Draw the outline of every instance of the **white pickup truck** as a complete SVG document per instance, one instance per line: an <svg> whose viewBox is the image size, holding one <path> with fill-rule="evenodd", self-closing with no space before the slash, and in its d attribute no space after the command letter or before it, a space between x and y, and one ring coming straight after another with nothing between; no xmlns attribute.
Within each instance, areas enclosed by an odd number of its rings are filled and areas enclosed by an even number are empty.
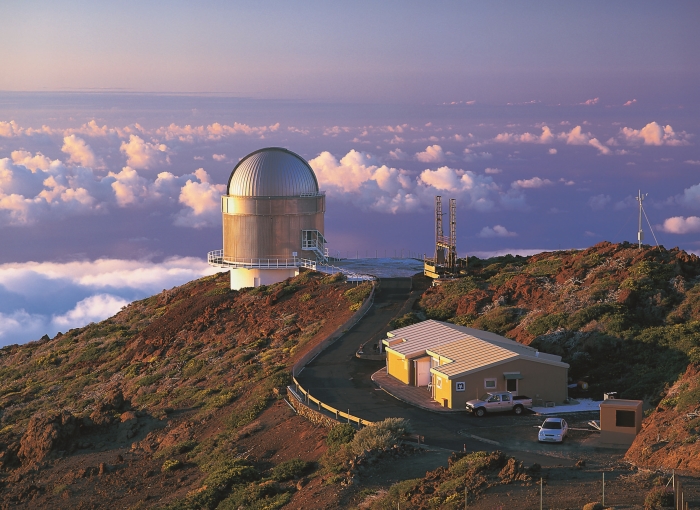
<svg viewBox="0 0 700 510"><path fill-rule="evenodd" d="M466 402L466 409L474 414L478 417L482 417L487 413L513 411L516 415L520 415L524 410L532 408L532 399L526 396L514 395L510 392L490 392L483 395L478 399Z"/></svg>

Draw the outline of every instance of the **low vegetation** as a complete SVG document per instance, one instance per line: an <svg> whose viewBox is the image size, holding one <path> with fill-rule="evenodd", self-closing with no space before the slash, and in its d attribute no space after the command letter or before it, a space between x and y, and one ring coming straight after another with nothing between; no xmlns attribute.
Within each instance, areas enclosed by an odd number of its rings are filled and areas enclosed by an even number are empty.
<svg viewBox="0 0 700 510"><path fill-rule="evenodd" d="M313 472L316 465L297 458L277 464L248 462L240 448L240 441L261 428L254 422L269 405L282 397L290 378L289 364L328 324L335 328L344 322L371 292L371 284L347 285L343 276L303 272L298 277L273 285L231 292L227 273L210 276L131 304L110 319L25 345L11 345L0 350L0 470L10 471L52 466L55 459L79 450L87 454L102 448L131 448L146 462L151 459L164 491L158 498L170 501L161 508L278 508L290 501L297 479ZM20 483L4 488L3 502L35 498L32 477L24 477ZM71 496L89 505L105 505L106 500L91 488L97 481L90 481L80 493L70 484ZM187 494L175 495L179 478L193 485ZM134 465L134 483L143 483L143 475ZM63 469L58 462L49 474ZM99 473L111 470L105 463Z"/></svg>
<svg viewBox="0 0 700 510"><path fill-rule="evenodd" d="M589 249L543 253L531 257L505 256L482 260L472 256L468 260L468 269L459 279L428 290L419 301L421 309L396 320L392 326L399 327L415 322L421 313L426 317L494 332L533 346L543 351L560 355L569 365L572 382L586 380L590 389L589 396L601 398L603 392L616 391L624 398L640 398L658 402L665 386L675 381L688 365L700 356L700 258L677 249L668 250L647 247L641 250L630 244L601 243Z"/></svg>

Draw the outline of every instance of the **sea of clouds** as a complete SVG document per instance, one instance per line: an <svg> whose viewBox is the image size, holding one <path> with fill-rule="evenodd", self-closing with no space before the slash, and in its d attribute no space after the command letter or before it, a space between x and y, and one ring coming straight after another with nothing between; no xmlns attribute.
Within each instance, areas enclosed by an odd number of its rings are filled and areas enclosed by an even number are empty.
<svg viewBox="0 0 700 510"><path fill-rule="evenodd" d="M700 162L693 125L686 117L670 118L667 112L632 112L639 104L605 105L597 97L562 111L524 110L519 105L496 116L468 101L436 106L402 123L400 110L386 116L385 122L364 122L359 114L339 124L280 110L279 119L265 122L219 120L216 112L183 114L181 120L143 125L137 122L118 124L87 109L79 116L36 124L0 117L0 344L23 342L104 319L129 302L210 273L203 256L220 242L220 202L230 170L242 156L260 147L277 145L296 150L308 160L328 198L327 233L340 253L402 248L430 252L432 240L432 212L436 195L457 199L460 217L458 247L472 254L531 253L540 249L585 246L604 239L617 240L615 231L635 214L637 187L653 192L646 202L651 226L666 244L697 251L700 228ZM263 104L261 119L275 117L277 110ZM52 235L43 245L36 237ZM69 236L73 245L61 245Z"/></svg>

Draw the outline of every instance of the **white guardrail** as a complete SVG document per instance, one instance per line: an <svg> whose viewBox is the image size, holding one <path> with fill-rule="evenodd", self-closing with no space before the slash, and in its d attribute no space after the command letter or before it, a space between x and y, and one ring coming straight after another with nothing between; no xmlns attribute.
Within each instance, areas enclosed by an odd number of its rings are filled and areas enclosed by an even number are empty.
<svg viewBox="0 0 700 510"><path fill-rule="evenodd" d="M244 268L267 269L280 269L301 267L329 274L341 273L346 276L348 281L369 281L377 279L370 275L357 273L332 265L318 263L313 260L297 257L290 259L256 258L241 258L225 257L222 250L216 250L208 253L208 263L213 266L224 268Z"/></svg>

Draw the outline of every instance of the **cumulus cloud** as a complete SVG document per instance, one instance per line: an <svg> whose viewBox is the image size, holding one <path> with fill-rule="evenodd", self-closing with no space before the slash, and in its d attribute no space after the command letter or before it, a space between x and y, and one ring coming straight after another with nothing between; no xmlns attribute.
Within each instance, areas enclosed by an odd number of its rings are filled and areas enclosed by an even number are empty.
<svg viewBox="0 0 700 510"><path fill-rule="evenodd" d="M486 174L498 174L502 173L502 170L498 168L486 168L485 171Z"/></svg>
<svg viewBox="0 0 700 510"><path fill-rule="evenodd" d="M52 160L39 152L35 154L23 150L11 151L11 158L14 164L23 166L33 172L39 170L48 171L52 166L56 167L62 165L59 160Z"/></svg>
<svg viewBox="0 0 700 510"><path fill-rule="evenodd" d="M114 179L110 186L113 188L117 203L121 207L126 207L143 201L149 197L148 181L144 178L140 176L136 170L126 165L119 173L110 172L108 176Z"/></svg>
<svg viewBox="0 0 700 510"><path fill-rule="evenodd" d="M550 155L554 155L557 154L557 149L553 148L550 148L548 151L548 152Z"/></svg>
<svg viewBox="0 0 700 510"><path fill-rule="evenodd" d="M395 160L405 160L409 159L409 154L405 152L399 148L396 149L389 152L389 158Z"/></svg>
<svg viewBox="0 0 700 510"><path fill-rule="evenodd" d="M596 211L604 209L611 200L611 195L599 194L589 198L588 203L592 210Z"/></svg>
<svg viewBox="0 0 700 510"><path fill-rule="evenodd" d="M60 160L51 160L40 153L33 154L26 151L12 151L11 158L0 159L0 225L19 226L30 225L43 220L55 220L71 216L106 212L112 207L127 207L142 206L157 202L177 207L184 206L175 216L175 225L198 227L215 224L213 211L218 209L219 197L225 190L225 186L211 183L208 174L201 168L191 174L177 176L169 172L160 172L155 179L144 177L133 167L125 166L118 172L110 172L105 176L98 175L93 169L83 166L65 166ZM71 147L82 147L79 138L66 137Z"/></svg>
<svg viewBox="0 0 700 510"><path fill-rule="evenodd" d="M69 155L68 162L74 164L92 168L97 166L97 160L94 153L91 148L83 139L77 137L74 134L64 137L64 143L61 151Z"/></svg>
<svg viewBox="0 0 700 510"><path fill-rule="evenodd" d="M33 224L42 218L58 218L99 208L96 201L83 184L85 169L68 169L58 161L51 161L39 154L33 156L23 151L13 151L13 159L21 163L26 163L29 168L23 164L14 164L7 158L0 159L0 225L20 226Z"/></svg>
<svg viewBox="0 0 700 510"><path fill-rule="evenodd" d="M558 134L559 139L564 141L569 145L589 145L594 147L599 150L601 154L606 155L611 154L611 150L600 142L597 138L592 137L590 133L584 133L581 126L576 126L571 131Z"/></svg>
<svg viewBox="0 0 700 510"><path fill-rule="evenodd" d="M492 158L492 154L487 152L475 152L468 148L463 150L464 156L464 162L472 162L478 160L487 160Z"/></svg>
<svg viewBox="0 0 700 510"><path fill-rule="evenodd" d="M94 261L5 263L0 265L0 345L36 340L44 334L54 335L58 332L102 320L112 315L129 302L215 272L203 259L191 257L177 257L161 261L141 260L99 259ZM50 306L46 306L47 296L51 296Z"/></svg>
<svg viewBox="0 0 700 510"><path fill-rule="evenodd" d="M168 148L165 144L161 144L145 142L142 138L137 135L131 134L128 142L123 142L120 147L120 151L127 157L127 165L132 168L137 169L148 169L169 162L167 155Z"/></svg>
<svg viewBox="0 0 700 510"><path fill-rule="evenodd" d="M546 186L552 185L554 183L548 179L542 179L538 177L532 177L534 178L513 181L511 184L511 187L516 188L526 188L530 189L539 188Z"/></svg>
<svg viewBox="0 0 700 510"><path fill-rule="evenodd" d="M220 197L226 192L226 186L222 184L212 184L206 171L201 168L195 171L196 180L188 179L180 191L179 200L186 208L177 215L174 225L181 226L199 228L217 225L220 221Z"/></svg>
<svg viewBox="0 0 700 510"><path fill-rule="evenodd" d="M599 103L599 97L595 97L597 98L589 99L579 104L586 105L594 105Z"/></svg>
<svg viewBox="0 0 700 510"><path fill-rule="evenodd" d="M352 150L339 160L326 150L308 162L316 173L320 186L333 195L351 199L360 206L384 212L403 212L417 208L419 204L417 197L411 193L411 189L415 186L408 174L403 170L384 165L379 162L370 154Z"/></svg>
<svg viewBox="0 0 700 510"><path fill-rule="evenodd" d="M97 294L79 301L73 309L62 315L52 317L52 323L59 328L68 329L80 327L93 322L98 322L115 314L122 308L128 304L127 300L108 294Z"/></svg>
<svg viewBox="0 0 700 510"><path fill-rule="evenodd" d="M433 145L427 147L425 151L416 153L415 156L418 161L425 163L439 163L445 161L445 153L440 145Z"/></svg>
<svg viewBox="0 0 700 510"><path fill-rule="evenodd" d="M4 137L8 138L20 136L24 130L13 120L9 122L0 121L0 137Z"/></svg>
<svg viewBox="0 0 700 510"><path fill-rule="evenodd" d="M517 236L517 233L509 231L504 227L500 225L496 225L493 227L484 226L477 236L483 238L504 237L513 237Z"/></svg>
<svg viewBox="0 0 700 510"><path fill-rule="evenodd" d="M685 160L684 163L692 165L700 165L700 160Z"/></svg>
<svg viewBox="0 0 700 510"><path fill-rule="evenodd" d="M700 233L700 217L694 216L685 217L681 216L666 218L661 228L664 232L675 234L681 234Z"/></svg>
<svg viewBox="0 0 700 510"><path fill-rule="evenodd" d="M212 157L215 161L219 161L219 162L227 160L226 159L226 155L224 154L213 154Z"/></svg>
<svg viewBox="0 0 700 510"><path fill-rule="evenodd" d="M684 132L676 133L670 125L662 126L654 121L637 130L629 127L623 127L620 132L620 136L626 141L631 144L641 144L654 146L667 145L673 146L688 145L689 143L688 138L691 136Z"/></svg>
<svg viewBox="0 0 700 510"><path fill-rule="evenodd" d="M499 201L505 208L506 202L515 198L502 193L490 176L478 175L473 172L443 166L436 169L425 169L417 175L406 170L385 166L378 161L370 154L352 150L339 160L328 152L324 152L309 162L316 173L322 188L339 199L348 201L362 208L383 212L396 213L427 209L433 206L435 195L444 192L449 192L459 199L461 207L472 208L485 211L493 209Z"/></svg>
<svg viewBox="0 0 700 510"><path fill-rule="evenodd" d="M268 126L251 126L247 124L235 122L231 125L221 124L216 122L209 125L193 126L189 125L181 126L173 123L166 127L161 127L155 130L155 135L169 140L176 139L183 142L193 142L197 140L212 140L217 141L225 138L243 135L264 138L266 134L273 133L279 130L280 124L276 123ZM308 130L305 131L301 130L296 132L308 133Z"/></svg>
<svg viewBox="0 0 700 510"><path fill-rule="evenodd" d="M504 132L497 135L494 139L495 142L504 143L537 143L544 144L551 143L555 138L551 130L548 126L544 125L542 128L542 135L536 135L528 132L521 134L516 134Z"/></svg>
<svg viewBox="0 0 700 510"><path fill-rule="evenodd" d="M631 100L629 100L622 105L624 106L630 106L637 102L636 98Z"/></svg>

